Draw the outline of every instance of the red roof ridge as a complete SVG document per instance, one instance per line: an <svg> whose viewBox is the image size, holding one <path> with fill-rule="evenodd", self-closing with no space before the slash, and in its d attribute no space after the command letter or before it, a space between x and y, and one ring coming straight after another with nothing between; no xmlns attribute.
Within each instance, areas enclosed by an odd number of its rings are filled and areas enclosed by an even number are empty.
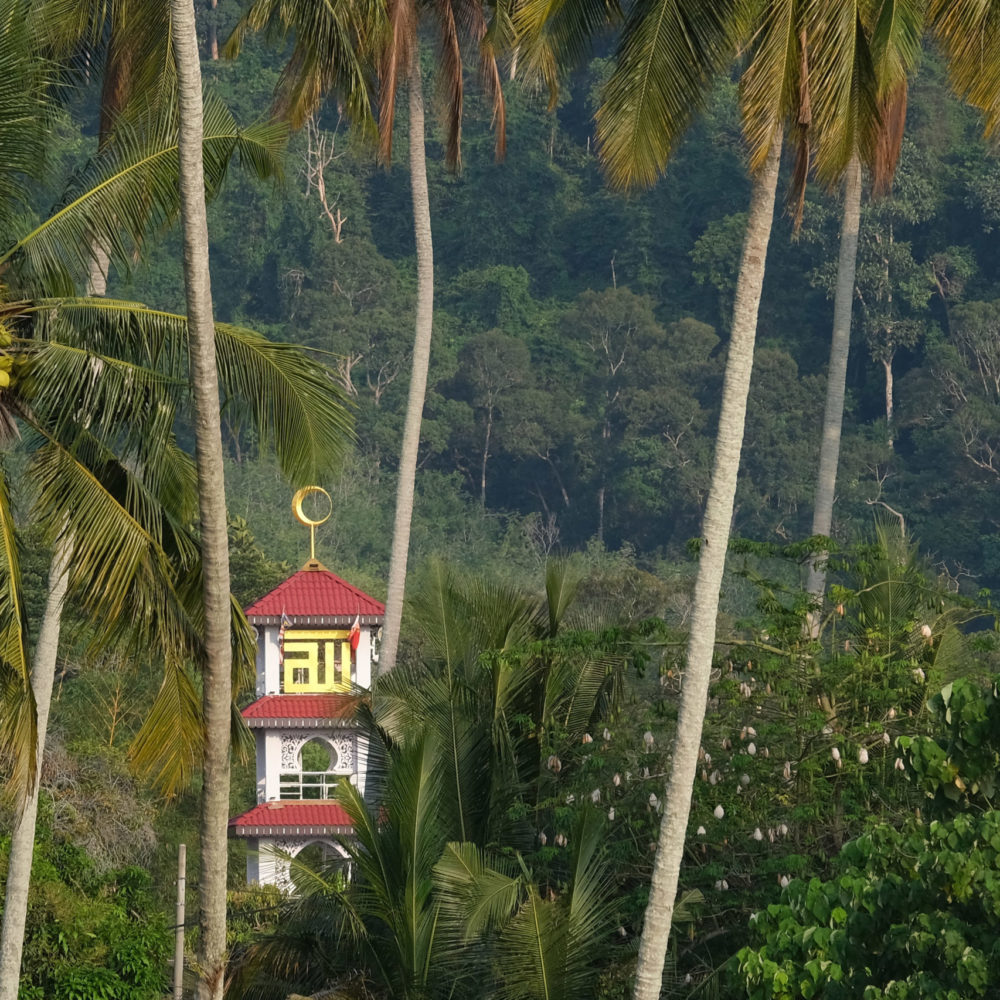
<svg viewBox="0 0 1000 1000"><path fill-rule="evenodd" d="M238 833L241 828L248 831L242 835L269 835L279 831L296 832L295 828L307 828L298 833L346 832L353 829L353 823L343 806L333 800L307 800L288 799L284 800L271 800L258 804L242 814L230 820L229 827Z"/></svg>
<svg viewBox="0 0 1000 1000"><path fill-rule="evenodd" d="M383 604L328 569L317 560L310 560L303 568L297 571L271 591L246 608L245 612L251 620L264 618L275 619L284 615L290 618L331 618L352 619L356 616L369 620L364 624L377 624L374 620L383 618L386 610Z"/></svg>

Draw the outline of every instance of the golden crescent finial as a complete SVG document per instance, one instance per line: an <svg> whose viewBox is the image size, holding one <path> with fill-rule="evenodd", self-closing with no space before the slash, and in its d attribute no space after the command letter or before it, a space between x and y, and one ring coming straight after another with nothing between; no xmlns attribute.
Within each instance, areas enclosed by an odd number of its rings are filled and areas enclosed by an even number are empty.
<svg viewBox="0 0 1000 1000"><path fill-rule="evenodd" d="M332 499L327 491L321 487L314 485L298 489L293 497L292 504L293 514L300 523L310 528L310 538L311 560L315 560L315 530L317 526L326 522L332 514ZM329 508L324 516L319 518L311 518L306 515L303 509L303 503L306 497L315 494L320 494L326 498Z"/></svg>

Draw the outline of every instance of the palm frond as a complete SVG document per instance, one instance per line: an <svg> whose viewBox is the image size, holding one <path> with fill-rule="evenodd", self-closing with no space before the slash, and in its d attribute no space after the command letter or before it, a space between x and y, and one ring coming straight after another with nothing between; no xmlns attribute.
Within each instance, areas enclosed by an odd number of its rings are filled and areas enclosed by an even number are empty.
<svg viewBox="0 0 1000 1000"><path fill-rule="evenodd" d="M166 657L163 681L150 710L131 746L129 753L133 767L147 778L165 795L172 796L189 784L202 755L202 734L200 698L190 677L182 664L173 657Z"/></svg>
<svg viewBox="0 0 1000 1000"><path fill-rule="evenodd" d="M506 107L498 63L498 52L510 51L513 44L513 26L510 18L509 3L495 3L491 23L487 24L481 2L465 2L460 8L466 31L478 45L478 62L479 74L484 92L491 105L492 123L495 134L495 157L497 161L503 160L506 152Z"/></svg>
<svg viewBox="0 0 1000 1000"><path fill-rule="evenodd" d="M60 342L27 342L17 353L29 362L22 367L18 385L18 406L29 413L30 422L44 425L49 435L67 443L73 440L81 426L91 435L113 445L119 460L140 467L148 487L155 492L162 480L165 454L173 443L173 428L177 401L186 393L187 386L181 381L112 356L102 355ZM165 472L172 474L178 470L172 464Z"/></svg>
<svg viewBox="0 0 1000 1000"><path fill-rule="evenodd" d="M86 272L96 245L104 249L121 268L129 269L134 252L147 232L171 222L178 212L176 119L173 111L141 116L136 123L122 123L109 143L71 184L63 201L46 220L26 234L0 256L0 265L10 263L12 287L25 291L72 296L75 278ZM210 194L218 190L235 153L250 170L268 175L280 174L280 156L284 143L284 130L272 122L240 130L222 102L211 98L205 101L204 156L206 185Z"/></svg>
<svg viewBox="0 0 1000 1000"><path fill-rule="evenodd" d="M216 348L219 374L225 396L223 406L237 417L251 422L265 446L271 445L286 476L302 482L337 466L352 439L352 428L345 394L328 370L309 358L301 349L293 345L276 343L248 330L228 325L217 325Z"/></svg>
<svg viewBox="0 0 1000 1000"><path fill-rule="evenodd" d="M54 107L49 94L49 87L54 78L54 69L40 54L36 20L32 17L33 4L25 0L0 0L0 134L0 233L13 233L17 213L26 211L32 197L31 182L39 177L49 136L48 126Z"/></svg>
<svg viewBox="0 0 1000 1000"><path fill-rule="evenodd" d="M451 948L459 953L463 946L505 925L520 904L525 890L522 874L504 858L489 859L476 843L448 843L434 870L436 893L442 907L442 921L448 934L454 938Z"/></svg>
<svg viewBox="0 0 1000 1000"><path fill-rule="evenodd" d="M581 574L572 568L567 560L550 560L546 565L545 587L546 593L546 607L548 615L548 634L551 638L557 633L568 609L575 599L582 579Z"/></svg>
<svg viewBox="0 0 1000 1000"><path fill-rule="evenodd" d="M377 65L378 79L378 111L379 157L384 164L391 164L396 99L400 81L408 76L411 71L419 74L419 47L416 30L417 14L413 0L386 0L387 34L384 42L378 53Z"/></svg>
<svg viewBox="0 0 1000 1000"><path fill-rule="evenodd" d="M351 440L351 424L345 395L328 370L295 346L273 342L250 330L218 323L216 341L217 361L225 408L239 420L250 421L264 445L272 445L286 476L302 481L337 465ZM61 337L72 342L72 336L108 356L124 357L176 377L184 374L187 355L187 327L185 317L148 308L142 304L99 298L78 298L40 304L39 311L50 309L65 322Z"/></svg>
<svg viewBox="0 0 1000 1000"><path fill-rule="evenodd" d="M74 558L70 570L70 591L94 617L110 623L126 615L142 622L156 622L162 631L160 638L167 647L183 646L183 632L174 615L164 613L164 589L171 590L178 571L162 547L165 526L159 502L135 473L114 461L107 449L93 439L84 439L72 450L50 436L32 457L31 474L38 487L35 515L47 528L50 542L61 536L74 538Z"/></svg>
<svg viewBox="0 0 1000 1000"><path fill-rule="evenodd" d="M438 23L438 62L439 70L438 85L442 95L446 118L446 164L448 168L458 170L461 166L461 130L463 110L463 72L462 57L452 0L436 0L434 8Z"/></svg>
<svg viewBox="0 0 1000 1000"><path fill-rule="evenodd" d="M264 32L273 39L295 38L291 56L280 77L275 96L275 112L298 128L305 122L329 93L345 106L353 122L365 133L374 134L374 116L371 97L374 86L373 53L379 50L387 29L385 5L379 0L345 3L332 2L318 3L284 0L256 0L238 23L224 48L226 58L236 58L250 32Z"/></svg>
<svg viewBox="0 0 1000 1000"><path fill-rule="evenodd" d="M851 158L856 155L865 163L873 163L877 149L880 115L877 97L879 84L862 16L864 12L861 0L830 5L811 0L807 32L810 44L810 85L815 152L816 177L823 183L832 185L838 181Z"/></svg>
<svg viewBox="0 0 1000 1000"><path fill-rule="evenodd" d="M928 6L928 18L933 34L941 45L948 59L949 74L956 92L985 115L985 135L992 136L1000 122L1000 61L995 57L1000 48L1000 9L997 4L980 0L931 0Z"/></svg>
<svg viewBox="0 0 1000 1000"><path fill-rule="evenodd" d="M39 0L33 6L33 15L43 47L62 63L76 61L80 76L98 71L103 72L102 105L109 103L115 116L129 103L162 105L173 83L174 75L169 25L169 6L154 0L99 0L95 3L76 0Z"/></svg>
<svg viewBox="0 0 1000 1000"><path fill-rule="evenodd" d="M802 4L797 0L769 0L761 5L760 19L757 23L749 63L740 81L745 136L748 147L751 172L755 172L763 166L776 139L780 139L786 122L798 121L807 99L803 95L803 71L813 57L810 50L804 65ZM810 75L807 91L811 103L812 79Z"/></svg>
<svg viewBox="0 0 1000 1000"><path fill-rule="evenodd" d="M512 20L515 33L513 44L507 47L516 50L518 71L530 80L536 76L549 88L550 108L554 108L562 77L584 61L592 50L596 39L622 19L622 9L617 0L588 0L584 2L567 2L563 0L526 0L515 4Z"/></svg>
<svg viewBox="0 0 1000 1000"><path fill-rule="evenodd" d="M924 11L925 3L921 0L881 0L878 5L873 26L870 33L870 51L880 99L884 99L906 81L919 60L924 22Z"/></svg>
<svg viewBox="0 0 1000 1000"><path fill-rule="evenodd" d="M168 650L164 660L164 679L152 706L129 750L133 767L164 795L172 797L188 785L202 758L203 735L200 697L184 664L185 660L199 662L204 658L201 646L203 603L201 599L201 578L197 565L172 595L179 604L175 613L187 616L187 647ZM254 738L236 704L237 697L253 683L256 642L252 631L237 601L231 597L234 642L233 659L233 704L231 714L231 742L238 759L245 760L252 756L255 748ZM118 631L123 640L135 642L136 632L125 623Z"/></svg>
<svg viewBox="0 0 1000 1000"><path fill-rule="evenodd" d="M593 981L612 926L614 900L609 890L606 868L599 853L604 834L603 816L595 810L584 810L570 836L570 879L563 896L543 899L535 886L530 888L521 909L500 935L498 963L504 978L497 995L510 999L565 1000L584 994Z"/></svg>
<svg viewBox="0 0 1000 1000"><path fill-rule="evenodd" d="M704 105L712 79L734 57L742 0L718 0L709 4L688 0L638 0L630 11L617 52L616 66L604 90L603 103L596 116L599 152L610 183L619 188L651 186L666 167L666 163L697 111Z"/></svg>

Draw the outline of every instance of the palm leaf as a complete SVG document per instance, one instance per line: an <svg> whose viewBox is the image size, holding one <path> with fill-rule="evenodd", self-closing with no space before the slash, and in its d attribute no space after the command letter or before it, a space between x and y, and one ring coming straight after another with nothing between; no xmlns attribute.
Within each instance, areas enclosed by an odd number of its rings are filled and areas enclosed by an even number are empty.
<svg viewBox="0 0 1000 1000"><path fill-rule="evenodd" d="M184 627L163 595L171 590L178 571L163 549L164 525L158 502L135 473L114 461L110 453L92 438L81 442L72 450L49 436L33 456L30 472L39 489L35 514L47 528L50 542L62 536L74 538L74 558L69 573L69 589L93 617L109 624L125 616L157 626L162 643L168 648L183 646Z"/></svg>
<svg viewBox="0 0 1000 1000"><path fill-rule="evenodd" d="M306 480L317 476L335 466L341 460L352 437L351 422L343 389L328 370L308 358L300 348L287 344L274 343L255 333L235 326L217 325L216 345L218 369L225 396L223 406L239 420L250 421L265 445L272 445L285 475L294 480Z"/></svg>
<svg viewBox="0 0 1000 1000"><path fill-rule="evenodd" d="M446 118L446 165L451 169L459 169L461 165L461 130L464 92L462 56L452 0L437 0L433 8L438 20L438 64L439 70L438 85L442 95Z"/></svg>
<svg viewBox="0 0 1000 1000"><path fill-rule="evenodd" d="M343 390L325 367L314 361L296 346L272 342L250 330L218 323L216 341L217 365L226 408L238 422L249 421L265 445L272 444L286 476L303 481L334 466L343 456L351 437L351 424ZM105 355L130 358L176 377L184 374L187 355L187 327L185 317L156 310L140 304L100 298L81 298L41 304L40 309L52 308L77 332L76 336Z"/></svg>
<svg viewBox="0 0 1000 1000"><path fill-rule="evenodd" d="M922 0L881 0L877 8L875 20L870 35L870 49L874 72L877 80L879 97L884 99L902 84L905 84L910 73L916 65L920 56L925 4Z"/></svg>
<svg viewBox="0 0 1000 1000"><path fill-rule="evenodd" d="M741 103L743 111L745 137L749 151L750 168L753 173L762 168L776 140L780 141L786 122L799 120L802 108L803 60L802 40L805 27L801 0L766 0L760 6L758 19L754 25L753 42L749 63L740 81Z"/></svg>
<svg viewBox="0 0 1000 1000"><path fill-rule="evenodd" d="M377 51L386 32L386 11L381 0L354 2L291 0L256 0L238 23L223 50L227 58L236 58L249 32L263 32L274 40L294 39L291 57L282 72L276 91L275 111L298 129L319 106L326 94L332 94L345 106L352 120L362 131L374 133L374 115L371 102L374 79L373 52Z"/></svg>
<svg viewBox="0 0 1000 1000"><path fill-rule="evenodd" d="M602 105L596 116L599 151L610 183L615 187L628 188L652 185L663 170L677 143L705 101L712 80L734 56L742 0L717 0L711 4L688 0L637 0L630 12L618 48L616 66L606 86Z"/></svg>
<svg viewBox="0 0 1000 1000"><path fill-rule="evenodd" d="M524 894L523 875L501 859L494 859L489 864L484 852L476 843L448 843L434 870L436 893L443 910L442 929L454 939L449 948L460 955L469 943L505 925L518 908Z"/></svg>
<svg viewBox="0 0 1000 1000"><path fill-rule="evenodd" d="M525 0L515 5L513 16L514 40L518 69L529 78L537 76L547 85L550 95L550 109L554 108L562 75L583 62L592 50L596 39L622 18L621 5L615 0L588 0L584 2L567 2L563 0Z"/></svg>
<svg viewBox="0 0 1000 1000"><path fill-rule="evenodd" d="M200 663L205 659L200 639L203 635L203 606L200 572L195 568L174 594L187 616L187 647L168 651L164 659L164 678L153 705L129 749L130 759L134 768L165 796L172 797L188 785L202 759L203 738L201 700L183 663L185 658ZM237 706L237 699L253 684L256 643L253 631L237 601L231 597L231 607L234 643L232 671L233 700L230 739L238 759L245 760L252 756L256 742ZM134 641L136 632L123 629L123 639Z"/></svg>
<svg viewBox="0 0 1000 1000"><path fill-rule="evenodd" d="M32 15L33 4L25 0L0 0L0 24L4 25L0 37L0 232L9 235L13 230L16 213L27 210L32 198L31 182L39 177L49 136L48 126L54 107L49 95L49 86L54 80L54 67L40 57L36 29L38 25Z"/></svg>
<svg viewBox="0 0 1000 1000"><path fill-rule="evenodd" d="M859 0L831 5L813 0L808 19L808 33L810 41L810 86L815 144L815 166L817 179L831 185L838 181L851 158L857 154L865 164L875 160L881 118L877 99L879 84L863 21L864 4Z"/></svg>
<svg viewBox="0 0 1000 1000"><path fill-rule="evenodd" d="M53 438L71 442L81 424L93 436L113 445L120 460L142 467L147 485L155 490L164 474L173 475L179 471L172 464L164 469L165 454L173 443L173 428L177 401L186 393L186 383L116 357L99 354L63 343L28 343L17 352L30 362L22 368L18 381L18 408L28 414L31 422L43 425Z"/></svg>
<svg viewBox="0 0 1000 1000"><path fill-rule="evenodd" d="M110 142L71 184L63 201L46 220L21 237L0 258L0 263L12 266L11 286L28 292L72 295L75 276L86 273L95 246L100 246L120 266L127 269L147 230L172 222L178 211L176 120L173 113L144 115L135 123L122 124ZM272 123L240 130L223 103L210 98L205 101L204 156L206 184L210 195L220 187L234 153L244 164L259 174L272 175L280 174L280 156L285 140L284 129Z"/></svg>
<svg viewBox="0 0 1000 1000"><path fill-rule="evenodd" d="M928 17L934 35L943 48L948 60L949 74L956 92L985 114L985 134L991 137L1000 122L1000 61L995 57L1000 48L1000 5L984 0L929 0Z"/></svg>
<svg viewBox="0 0 1000 1000"><path fill-rule="evenodd" d="M551 638L556 635L568 609L575 599L581 582L580 573L573 570L569 562L565 560L550 560L546 566L545 588L546 592L546 606L548 614L548 634Z"/></svg>
<svg viewBox="0 0 1000 1000"><path fill-rule="evenodd" d="M192 681L182 664L172 657L165 659L163 681L150 710L130 748L130 758L135 769L143 774L165 795L171 796L188 785L202 757L202 736L200 699Z"/></svg>
<svg viewBox="0 0 1000 1000"><path fill-rule="evenodd" d="M615 903L599 853L604 834L603 817L595 810L584 810L570 837L570 880L564 896L542 899L537 887L531 886L520 911L499 936L499 965L504 977L497 995L508 999L567 1000L590 992L613 921Z"/></svg>

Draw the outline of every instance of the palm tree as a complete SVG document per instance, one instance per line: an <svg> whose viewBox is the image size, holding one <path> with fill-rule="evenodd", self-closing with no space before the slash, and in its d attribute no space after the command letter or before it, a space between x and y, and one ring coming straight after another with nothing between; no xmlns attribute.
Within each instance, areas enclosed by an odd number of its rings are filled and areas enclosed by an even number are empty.
<svg viewBox="0 0 1000 1000"><path fill-rule="evenodd" d="M481 994L483 982L492 982L495 995L502 1000L567 1000L599 995L599 972L614 926L616 904L602 847L608 832L602 813L595 807L582 812L570 833L568 855L557 893L537 880L531 871L505 857L491 857L474 843L450 843L434 868L442 935L452 955L452 982L461 977Z"/></svg>
<svg viewBox="0 0 1000 1000"><path fill-rule="evenodd" d="M440 42L442 89L447 95L447 165L454 169L460 166L463 95L462 42L467 39L476 47L481 80L492 106L497 137L495 154L501 159L505 148L505 109L495 50L505 41L506 13L498 2L493 8L500 16L489 18L490 7L481 0L454 0L435 4L422 0L389 0L384 6L372 0L361 3L321 3L315 0L281 3L276 0L256 0L227 44L227 54L236 55L247 31L267 29L280 36L295 32L295 46L282 77L278 106L298 128L330 91L338 94L363 130L371 126L373 102L369 93L376 82L380 158L388 165L391 159L396 98L399 80L407 81L409 117L409 158L418 280L411 378L401 444L384 627L379 659L380 671L387 672L395 666L404 599L417 460L433 329L434 271L431 220L426 173L424 106L419 37L420 23L431 20Z"/></svg>
<svg viewBox="0 0 1000 1000"><path fill-rule="evenodd" d="M226 946L226 901L230 783L230 731L232 654L230 628L230 584L227 521L218 375L215 353L215 333L211 293L207 216L204 187L202 87L193 0L171 0L171 36L177 73L179 182L184 249L183 259L189 333L191 379L194 401L204 605L204 638L206 653L203 684L203 723L205 727L200 837L201 859L199 880L200 916L198 993L201 1000L222 1000Z"/></svg>
<svg viewBox="0 0 1000 1000"><path fill-rule="evenodd" d="M108 644L129 638L137 651L160 647L168 657L168 680L178 677L184 658L201 659L197 609L189 597L198 569L185 525L193 519L193 474L172 439L173 412L185 393L186 322L137 304L73 297L73 275L86 274L96 246L106 247L125 267L149 222L166 221L176 212L177 194L170 181L176 170L177 144L172 120L122 129L72 185L58 211L27 232L15 213L20 187L45 140L47 64L39 60L32 19L19 0L3 0L14 16L2 19L0 54L4 83L16 97L0 101L0 133L4 138L0 169L0 211L7 232L24 232L0 257L4 283L3 352L6 363L2 425L13 429L12 415L29 430L34 456L29 472L38 489L33 517L46 526L55 553L49 601L33 664L28 659L9 494L5 477L0 485L4 569L0 605L5 752L20 778L24 808L14 830L0 958L0 996L16 996L40 767L63 601L68 594L105 627L95 641ZM221 330L222 375L232 404L244 409L277 445L291 474L302 476L343 449L345 424L342 402L319 368L293 350L231 327ZM265 173L274 172L282 132L271 127L240 132L223 107L210 104L205 135L208 187L216 189L234 152ZM38 728L32 727L32 685L38 708ZM36 101L36 114L23 114L27 101Z"/></svg>
<svg viewBox="0 0 1000 1000"><path fill-rule="evenodd" d="M829 537L831 533L844 404L861 210L862 172L860 154L855 152L846 169L840 245L834 300L833 327L811 535ZM878 91L880 126L875 158L871 165L874 194L885 194L889 189L900 152L906 110L907 78L919 55L924 3L920 0L878 0L863 13L870 28L870 45ZM825 589L825 553L810 561L806 591L821 603ZM816 627L815 617L809 627Z"/></svg>
<svg viewBox="0 0 1000 1000"><path fill-rule="evenodd" d="M824 5L788 0L764 0L748 5L733 3L702 4L673 0L651 0L632 7L619 43L616 63L597 116L598 143L611 184L623 187L651 184L664 169L671 152L703 100L710 80L730 63L738 46L748 50L741 80L741 101L753 184L749 217L735 300L711 486L706 507L676 739L638 963L635 991L637 1000L659 997L703 722L714 647L719 596L731 524L767 244L771 228L783 132L789 130L798 153L794 188L800 210L809 166L827 183L839 177L854 154L870 160L878 121L870 51L861 26L858 3ZM535 36L543 32L552 3L529 0L521 14L521 26ZM581 16L570 40L578 43L594 21Z"/></svg>

